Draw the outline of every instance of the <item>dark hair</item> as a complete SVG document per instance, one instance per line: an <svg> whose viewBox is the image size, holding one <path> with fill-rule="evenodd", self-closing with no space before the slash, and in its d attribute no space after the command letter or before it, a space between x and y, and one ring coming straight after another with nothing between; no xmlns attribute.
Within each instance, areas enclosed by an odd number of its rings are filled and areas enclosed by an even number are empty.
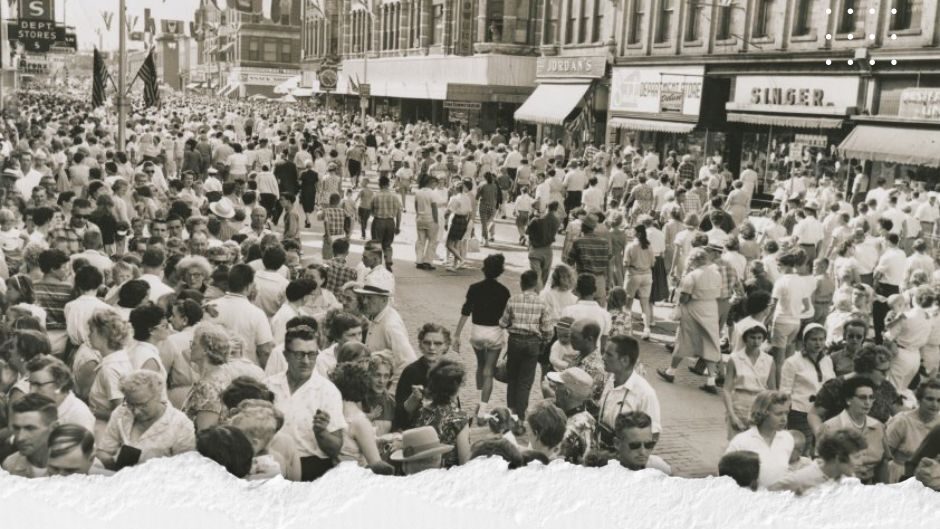
<svg viewBox="0 0 940 529"><path fill-rule="evenodd" d="M346 255L349 251L349 241L344 238L339 238L334 240L331 244L332 250L335 255Z"/></svg>
<svg viewBox="0 0 940 529"><path fill-rule="evenodd" d="M852 430L842 429L823 435L816 445L816 454L826 462L834 461L845 463L849 462L851 455L867 448L867 440L859 433Z"/></svg>
<svg viewBox="0 0 940 529"><path fill-rule="evenodd" d="M60 391L67 391L72 389L73 380L70 368L61 360L48 354L33 357L26 365L27 372L31 373L49 370L57 386Z"/></svg>
<svg viewBox="0 0 940 529"><path fill-rule="evenodd" d="M647 236L646 230L646 226L639 224L634 229L636 239L640 244L641 248L645 250L650 248L650 242Z"/></svg>
<svg viewBox="0 0 940 529"><path fill-rule="evenodd" d="M165 254L161 248L148 248L142 255L142 266L149 268L161 268L165 261Z"/></svg>
<svg viewBox="0 0 940 529"><path fill-rule="evenodd" d="M132 309L138 306L149 296L150 286L146 281L139 279L134 279L128 281L119 288L118 295L118 306Z"/></svg>
<svg viewBox="0 0 940 529"><path fill-rule="evenodd" d="M889 362L892 356L888 349L883 346L876 345L872 343L865 343L862 347L856 354L853 363L853 369L855 373L871 373L876 370L879 364Z"/></svg>
<svg viewBox="0 0 940 529"><path fill-rule="evenodd" d="M242 263L232 266L228 273L228 291L233 292L242 292L250 286L254 279L254 271L249 265Z"/></svg>
<svg viewBox="0 0 940 529"><path fill-rule="evenodd" d="M165 312L159 306L152 304L146 304L137 307L132 310L130 314L130 322L133 329L133 339L140 341L144 341L150 338L152 331L161 321L165 319Z"/></svg>
<svg viewBox="0 0 940 529"><path fill-rule="evenodd" d="M507 462L510 470L522 467L524 464L524 459L517 446L512 443L507 439L500 437L498 438L492 438L482 439L474 443L471 447L470 459L474 459L480 457L489 457L493 456L501 458Z"/></svg>
<svg viewBox="0 0 940 529"><path fill-rule="evenodd" d="M745 310L748 315L753 316L767 309L770 305L772 298L771 294L762 290L757 290L748 294L745 303Z"/></svg>
<svg viewBox="0 0 940 529"><path fill-rule="evenodd" d="M635 365L638 360L639 352L639 344L633 337L625 335L617 335L609 338L609 343L615 344L617 353L620 357L627 356L630 360L631 365Z"/></svg>
<svg viewBox="0 0 940 529"><path fill-rule="evenodd" d="M279 246L272 246L265 250L262 257L262 262L266 270L276 271L282 267L286 261L286 252Z"/></svg>
<svg viewBox="0 0 940 529"><path fill-rule="evenodd" d="M199 303L191 299L178 299L171 306L168 312L168 316L172 314L173 308L177 309L186 319L189 326L193 326L197 324L202 320L204 313L202 308Z"/></svg>
<svg viewBox="0 0 940 529"><path fill-rule="evenodd" d="M196 433L196 449L202 455L220 464L230 473L240 478L247 476L251 469L254 456L254 449L246 434L233 426L214 426Z"/></svg>
<svg viewBox="0 0 940 529"><path fill-rule="evenodd" d="M307 277L303 277L289 282L286 288L286 299L291 302L295 302L299 301L316 290L317 286L316 282L312 279Z"/></svg>
<svg viewBox="0 0 940 529"><path fill-rule="evenodd" d="M62 456L66 454L78 446L85 457L89 457L93 453L95 442L94 435L81 425L70 423L56 425L50 432L47 440L48 452L49 458Z"/></svg>
<svg viewBox="0 0 940 529"><path fill-rule="evenodd" d="M55 248L43 250L38 257L38 263L41 270L45 275L55 270L68 263L70 259L66 253L61 250Z"/></svg>
<svg viewBox="0 0 940 529"><path fill-rule="evenodd" d="M854 397L858 388L863 387L868 387L874 392L876 388L872 380L863 376L855 376L843 381L841 389L841 395L843 402L845 402Z"/></svg>
<svg viewBox="0 0 940 529"><path fill-rule="evenodd" d="M739 450L726 453L721 458L718 464L718 472L719 476L727 476L733 479L741 487L756 490L757 482L760 469L760 458L755 452Z"/></svg>
<svg viewBox="0 0 940 529"><path fill-rule="evenodd" d="M239 376L232 380L230 384L222 391L221 399L223 403L227 408L232 409L236 408L242 401L252 399L264 400L273 403L274 399L274 393L262 382L248 376Z"/></svg>
<svg viewBox="0 0 940 529"><path fill-rule="evenodd" d="M531 270L527 270L521 274L520 279L520 286L523 291L529 290L533 289L537 287L539 282L539 276L537 271Z"/></svg>
<svg viewBox="0 0 940 529"><path fill-rule="evenodd" d="M652 420L650 416L644 412L640 411L633 411L622 413L616 417L614 431L620 436L626 429L643 429L652 426Z"/></svg>
<svg viewBox="0 0 940 529"><path fill-rule="evenodd" d="M433 403L439 405L449 403L454 396L456 396L465 379L465 369L461 364L451 359L443 358L436 363L429 371L427 377L427 393Z"/></svg>
<svg viewBox="0 0 940 529"><path fill-rule="evenodd" d="M596 291L596 279L594 275L590 274L581 274L577 276L577 281L574 291L582 298L587 298L594 295Z"/></svg>
<svg viewBox="0 0 940 529"><path fill-rule="evenodd" d="M37 412L41 414L47 425L50 425L58 419L58 412L56 403L50 398L40 394L34 393L29 393L16 400L11 404L11 410L12 414L17 414L33 412Z"/></svg>
<svg viewBox="0 0 940 529"><path fill-rule="evenodd" d="M41 330L23 329L18 329L15 334L15 346L19 357L24 361L28 362L39 357L51 354L52 350L51 344L47 334Z"/></svg>
<svg viewBox="0 0 940 529"><path fill-rule="evenodd" d="M75 273L74 282L77 289L82 292L93 290L97 290L103 282L103 275L97 267L93 266L85 266L78 269Z"/></svg>
<svg viewBox="0 0 940 529"><path fill-rule="evenodd" d="M560 444L564 437L566 430L567 418L564 412L556 405L548 401L542 401L534 405L533 409L529 412L526 420L532 433L533 437L546 447L553 448Z"/></svg>
<svg viewBox="0 0 940 529"><path fill-rule="evenodd" d="M483 265L483 269L484 277L488 279L495 279L501 275L504 271L505 260L505 256L499 252L494 254L491 254L484 258Z"/></svg>
<svg viewBox="0 0 940 529"><path fill-rule="evenodd" d="M330 379L339 391L344 401L355 402L362 402L369 395L371 387L369 370L363 365L356 363L341 363L336 365Z"/></svg>

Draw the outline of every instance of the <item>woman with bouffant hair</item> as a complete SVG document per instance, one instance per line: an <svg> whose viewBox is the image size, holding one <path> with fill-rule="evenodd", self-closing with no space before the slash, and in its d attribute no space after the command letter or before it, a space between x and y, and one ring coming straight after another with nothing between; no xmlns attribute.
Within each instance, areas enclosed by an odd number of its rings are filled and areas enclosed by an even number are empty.
<svg viewBox="0 0 940 529"><path fill-rule="evenodd" d="M84 356L77 354L72 367L77 387L81 388L90 375L93 380L88 391L88 399L89 407L99 421L99 427L108 420L112 411L123 402L124 396L120 389L120 379L134 371L127 353L124 349L130 337L130 324L115 311L106 309L98 309L89 320L89 332L88 343L90 349L79 349L79 353L85 351Z"/></svg>
<svg viewBox="0 0 940 529"><path fill-rule="evenodd" d="M788 473L789 460L794 447L794 437L786 430L790 399L787 394L779 391L768 390L758 394L750 409L750 428L734 437L729 444L725 453L744 450L757 453L760 459L760 470L757 484L762 488L770 487Z"/></svg>

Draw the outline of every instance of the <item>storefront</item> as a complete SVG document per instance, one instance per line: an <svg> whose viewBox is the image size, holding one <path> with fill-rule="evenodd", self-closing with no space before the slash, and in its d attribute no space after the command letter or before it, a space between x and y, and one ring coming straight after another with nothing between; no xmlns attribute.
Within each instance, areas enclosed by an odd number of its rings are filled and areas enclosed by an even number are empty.
<svg viewBox="0 0 940 529"><path fill-rule="evenodd" d="M732 100L726 104L728 123L738 125L739 133L734 135L729 149L730 155L739 160L742 168L749 162L759 174L758 195L771 193L778 178L797 171L817 175L832 172L831 165L836 157L836 148L848 133L847 119L856 112L860 90L860 78L856 76L745 76L735 76Z"/></svg>
<svg viewBox="0 0 940 529"><path fill-rule="evenodd" d="M724 116L723 107L728 97L730 83L723 79L706 79L704 66L684 66L615 67L612 72L608 134L609 141L616 144L659 153L661 161L671 150L680 155L690 154L698 164L708 156L724 156L726 140L723 130Z"/></svg>
<svg viewBox="0 0 940 529"><path fill-rule="evenodd" d="M300 71L293 69L258 68L235 66L230 71L226 83L218 90L217 95L223 97L236 97L242 99L259 94L269 98L278 97L282 94L275 94L275 88L295 77L299 79Z"/></svg>
<svg viewBox="0 0 940 529"><path fill-rule="evenodd" d="M853 119L857 124L839 147L839 154L843 157L867 162L866 169L874 182L883 177L891 187L899 179L924 182L934 186L940 178L940 76L918 76L886 78L879 79L877 85L877 113L871 116L857 116Z"/></svg>
<svg viewBox="0 0 940 529"><path fill-rule="evenodd" d="M604 129L607 119L607 104L609 96L609 81L606 77L607 61L605 56L554 56L539 58L536 67L536 78L538 85L532 93L514 113L515 121L536 125L536 140L540 143L546 138L560 141L570 149L588 142L600 146L604 141Z"/></svg>

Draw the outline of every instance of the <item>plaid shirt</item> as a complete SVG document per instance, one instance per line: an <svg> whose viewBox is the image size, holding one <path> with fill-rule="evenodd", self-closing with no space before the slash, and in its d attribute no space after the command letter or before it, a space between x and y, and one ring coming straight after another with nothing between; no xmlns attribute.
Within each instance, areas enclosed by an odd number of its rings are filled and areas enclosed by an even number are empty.
<svg viewBox="0 0 940 529"><path fill-rule="evenodd" d="M689 163L680 163L677 169L678 174L680 182L686 180L695 180L695 168L693 164Z"/></svg>
<svg viewBox="0 0 940 529"><path fill-rule="evenodd" d="M683 196L681 202L681 206L684 214L689 215L687 214L693 213L698 214L702 207L702 203L698 194L693 190L688 190Z"/></svg>
<svg viewBox="0 0 940 529"><path fill-rule="evenodd" d="M743 288L735 270L727 263L721 260L715 262L722 280L721 285L721 291L719 299L725 299L730 298L732 294L743 295Z"/></svg>
<svg viewBox="0 0 940 529"><path fill-rule="evenodd" d="M68 255L81 252L85 249L82 242L83 238L76 229L68 226L64 226L50 231L47 236L47 240L53 249L59 244L66 243L63 249ZM86 224L85 231L101 231L96 225L90 222Z"/></svg>
<svg viewBox="0 0 940 529"><path fill-rule="evenodd" d="M400 213L402 209L402 204L400 198L391 191L387 190L381 190L373 196L371 207L373 215L376 219L395 219Z"/></svg>
<svg viewBox="0 0 940 529"><path fill-rule="evenodd" d="M569 264L575 266L578 273L600 274L607 272L611 255L610 243L609 239L594 234L586 235L581 236L573 242L569 255Z"/></svg>
<svg viewBox="0 0 940 529"><path fill-rule="evenodd" d="M553 328L554 322L552 321L550 309L546 303L534 291L527 291L511 297L508 302L499 323L501 327L505 328L511 332L548 336Z"/></svg>
<svg viewBox="0 0 940 529"><path fill-rule="evenodd" d="M345 258L335 258L329 261L324 286L328 290L335 293L339 291L343 285L350 281L354 281L357 277L357 273L355 269L350 267L346 264Z"/></svg>
<svg viewBox="0 0 940 529"><path fill-rule="evenodd" d="M322 210L325 230L326 234L331 237L343 236L345 232L344 222L346 217L345 212L341 207L327 207Z"/></svg>

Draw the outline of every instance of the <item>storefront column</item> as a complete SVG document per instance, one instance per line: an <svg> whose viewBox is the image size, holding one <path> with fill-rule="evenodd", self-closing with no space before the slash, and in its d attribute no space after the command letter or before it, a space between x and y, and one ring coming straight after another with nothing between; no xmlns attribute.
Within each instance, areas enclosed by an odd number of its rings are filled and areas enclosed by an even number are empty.
<svg viewBox="0 0 940 529"><path fill-rule="evenodd" d="M410 2L403 2L400 4L399 35L399 49L404 50L409 49L411 46L408 40L411 28L410 24L412 7Z"/></svg>
<svg viewBox="0 0 940 529"><path fill-rule="evenodd" d="M352 29L350 8L351 4L351 0L343 0L342 5L341 20L341 34L339 39L341 48L340 53L344 55L351 53L351 29Z"/></svg>
<svg viewBox="0 0 940 529"><path fill-rule="evenodd" d="M514 41L517 16L517 8L518 0L505 0L503 13L502 42L508 44L512 44Z"/></svg>
<svg viewBox="0 0 940 529"><path fill-rule="evenodd" d="M443 15L442 44L443 53L447 55L451 54L453 47L453 38L452 40L454 17L453 0L444 0Z"/></svg>
<svg viewBox="0 0 940 529"><path fill-rule="evenodd" d="M488 0L478 0L477 27L477 36L476 41L481 43L486 42L487 20L487 15Z"/></svg>

